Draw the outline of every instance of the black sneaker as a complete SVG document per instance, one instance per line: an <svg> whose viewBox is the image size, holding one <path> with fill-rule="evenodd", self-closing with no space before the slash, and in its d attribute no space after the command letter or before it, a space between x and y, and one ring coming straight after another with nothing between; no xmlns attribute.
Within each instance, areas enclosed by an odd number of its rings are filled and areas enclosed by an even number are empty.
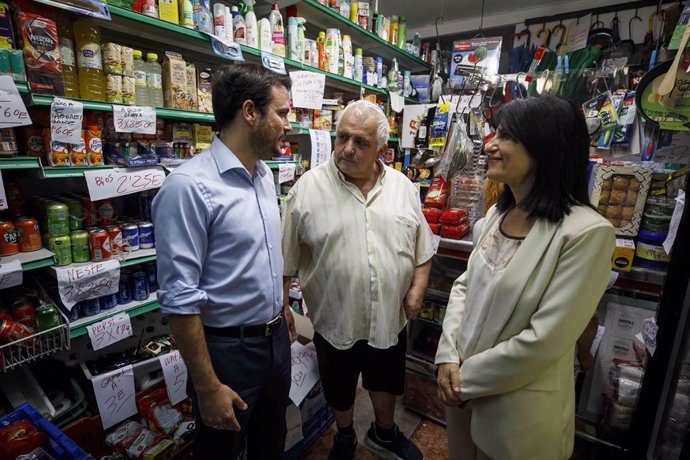
<svg viewBox="0 0 690 460"><path fill-rule="evenodd" d="M391 441L382 439L378 436L375 423L372 423L370 428L367 432L365 440L365 445L373 452L385 459L394 460L423 460L424 456L414 443L411 442L399 429L397 425L395 427L395 439Z"/></svg>
<svg viewBox="0 0 690 460"><path fill-rule="evenodd" d="M334 439L333 446L328 456L328 460L354 460L357 446L357 439L356 434L352 436L344 435L336 432Z"/></svg>

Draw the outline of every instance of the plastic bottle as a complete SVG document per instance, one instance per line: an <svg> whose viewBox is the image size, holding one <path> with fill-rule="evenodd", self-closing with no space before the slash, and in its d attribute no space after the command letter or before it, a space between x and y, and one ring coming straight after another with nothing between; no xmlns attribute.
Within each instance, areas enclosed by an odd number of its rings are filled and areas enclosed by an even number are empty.
<svg viewBox="0 0 690 460"><path fill-rule="evenodd" d="M415 33L415 35L413 41L413 47L417 56L420 56L421 50L421 38L419 34L420 33Z"/></svg>
<svg viewBox="0 0 690 460"><path fill-rule="evenodd" d="M192 0L178 0L179 14L180 21L180 25L191 29L195 28L194 14L194 10Z"/></svg>
<svg viewBox="0 0 690 460"><path fill-rule="evenodd" d="M134 62L135 92L136 104L140 106L151 106L147 81L148 66L142 58L142 51L138 50L133 50Z"/></svg>
<svg viewBox="0 0 690 460"><path fill-rule="evenodd" d="M388 83L387 89L392 92L398 92L398 66L396 58L393 58L392 64L390 69L389 69L387 77Z"/></svg>
<svg viewBox="0 0 690 460"><path fill-rule="evenodd" d="M100 27L95 24L91 19L81 18L74 22L74 36L76 44L79 85L79 91L81 98L100 101L105 101L105 91L102 67L101 50L101 42Z"/></svg>
<svg viewBox="0 0 690 460"><path fill-rule="evenodd" d="M272 53L272 39L271 26L269 21L267 18L263 18L258 22L259 36L259 47L262 52Z"/></svg>
<svg viewBox="0 0 690 460"><path fill-rule="evenodd" d="M193 12L197 30L209 34L214 34L214 25L213 16L210 7L210 0L193 0Z"/></svg>
<svg viewBox="0 0 690 460"><path fill-rule="evenodd" d="M271 25L272 37L272 53L278 56L284 57L286 53L285 40L285 36L282 16L277 2L275 2L269 15L269 20Z"/></svg>
<svg viewBox="0 0 690 460"><path fill-rule="evenodd" d="M149 96L149 102L152 107L164 107L164 102L162 84L162 68L158 61L158 55L154 53L147 53L147 85Z"/></svg>
<svg viewBox="0 0 690 460"><path fill-rule="evenodd" d="M234 42L234 34L233 19L233 15L230 7L226 5L225 10L225 23L229 26L225 28L225 38L227 42Z"/></svg>
<svg viewBox="0 0 690 460"><path fill-rule="evenodd" d="M74 50L74 36L71 24L66 16L62 14L58 16L57 24L60 52L62 60L62 73L64 82L65 96L72 98L79 98L79 82L77 72L77 67Z"/></svg>
<svg viewBox="0 0 690 460"><path fill-rule="evenodd" d="M380 88L383 86L383 58L381 57L377 57L376 60L376 66L377 84L376 86Z"/></svg>
<svg viewBox="0 0 690 460"><path fill-rule="evenodd" d="M251 47L258 48L258 27L256 15L254 11L254 0L245 0L247 11L245 18L246 30L246 44Z"/></svg>
<svg viewBox="0 0 690 460"><path fill-rule="evenodd" d="M341 0L339 7L339 14L344 17L349 19L350 15L350 2L347 0Z"/></svg>
<svg viewBox="0 0 690 460"><path fill-rule="evenodd" d="M309 64L306 62L305 55L306 47L307 45L305 35L305 26L306 20L301 17L297 17L297 35L298 61L304 64Z"/></svg>
<svg viewBox="0 0 690 460"><path fill-rule="evenodd" d="M358 24L358 3L356 2L351 2L350 4L349 19L356 24Z"/></svg>
<svg viewBox="0 0 690 460"><path fill-rule="evenodd" d="M343 35L342 38L343 64L343 76L352 79L354 71L354 60L352 44L351 39L349 35Z"/></svg>
<svg viewBox="0 0 690 460"><path fill-rule="evenodd" d="M362 82L363 80L363 63L362 48L356 48L354 54L354 60L353 77L355 81Z"/></svg>
<svg viewBox="0 0 690 460"><path fill-rule="evenodd" d="M213 3L213 9L214 31L215 36L221 37L225 37L226 33L225 30L226 26L225 17L225 5L221 3Z"/></svg>
<svg viewBox="0 0 690 460"><path fill-rule="evenodd" d="M320 31L318 35L316 40L317 44L318 56L318 68L322 70L326 70L326 65L325 40L326 35L324 31Z"/></svg>
<svg viewBox="0 0 690 460"><path fill-rule="evenodd" d="M398 39L399 20L397 15L392 15L390 21L390 26L388 40L389 43L396 44Z"/></svg>
<svg viewBox="0 0 690 460"><path fill-rule="evenodd" d="M287 23L288 25L287 30L288 58L294 60L298 60L297 32L298 27L296 17L288 17Z"/></svg>
<svg viewBox="0 0 690 460"><path fill-rule="evenodd" d="M406 16L400 16L398 26L397 39L395 43L400 49L405 49L407 28L406 25Z"/></svg>
<svg viewBox="0 0 690 460"><path fill-rule="evenodd" d="M246 25L243 17L239 11L237 6L232 6L231 10L233 18L233 33L235 42L242 45L246 45Z"/></svg>
<svg viewBox="0 0 690 460"><path fill-rule="evenodd" d="M404 71L403 82L403 95L404 97L408 97L410 96L412 92L412 88L410 82L410 72L411 71L408 70Z"/></svg>
<svg viewBox="0 0 690 460"><path fill-rule="evenodd" d="M337 74L338 72L340 47L339 34L339 30L334 28L330 28L326 30L325 41L325 55L324 62L326 71Z"/></svg>

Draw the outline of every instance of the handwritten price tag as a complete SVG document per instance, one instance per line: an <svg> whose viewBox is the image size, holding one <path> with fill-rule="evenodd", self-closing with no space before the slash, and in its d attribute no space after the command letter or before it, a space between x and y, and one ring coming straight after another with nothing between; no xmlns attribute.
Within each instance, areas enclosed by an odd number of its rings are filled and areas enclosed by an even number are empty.
<svg viewBox="0 0 690 460"><path fill-rule="evenodd" d="M128 168L108 170L99 170L85 171L84 173L91 200L94 201L140 192L146 190L160 188L165 178L165 172L161 167L136 168Z"/></svg>
<svg viewBox="0 0 690 460"><path fill-rule="evenodd" d="M0 170L0 211L3 210L8 209L8 203L5 190L2 176L2 172Z"/></svg>
<svg viewBox="0 0 690 460"><path fill-rule="evenodd" d="M289 397L297 407L302 402L308 393L318 380L318 366L316 352L304 346L298 342L293 342L291 347L292 361L292 367L291 374L292 380Z"/></svg>
<svg viewBox="0 0 690 460"><path fill-rule="evenodd" d="M82 134L83 104L79 102L61 98L55 97L51 105L50 120L51 132L51 136L54 141L75 144L82 142Z"/></svg>
<svg viewBox="0 0 690 460"><path fill-rule="evenodd" d="M93 350L98 350L131 336L133 333L130 316L124 312L88 326L87 331L90 338Z"/></svg>
<svg viewBox="0 0 690 460"><path fill-rule="evenodd" d="M291 92L293 101L293 106L297 108L317 109L320 110L323 104L325 84L325 75L307 71L292 71L290 75L292 86Z"/></svg>
<svg viewBox="0 0 690 460"><path fill-rule="evenodd" d="M294 180L295 176L296 166L294 163L288 163L284 164L279 164L279 184L290 181Z"/></svg>
<svg viewBox="0 0 690 460"><path fill-rule="evenodd" d="M0 289L3 289L15 286L21 285L23 282L23 273L21 264L19 260L14 260L8 263L0 264Z"/></svg>
<svg viewBox="0 0 690 460"><path fill-rule="evenodd" d="M7 75L0 75L0 128L8 128L18 126L30 125L32 123L25 105L11 77Z"/></svg>
<svg viewBox="0 0 690 460"><path fill-rule="evenodd" d="M104 430L127 418L137 413L135 397L135 390L133 367L129 365L117 370L94 377L92 383L97 402L98 407Z"/></svg>
<svg viewBox="0 0 690 460"><path fill-rule="evenodd" d="M78 302L89 299L97 298L109 294L117 293L119 287L120 267L118 260L108 260L78 266L56 267L59 294L64 306L70 310Z"/></svg>
<svg viewBox="0 0 690 460"><path fill-rule="evenodd" d="M331 155L332 150L330 134L328 131L310 129L309 131L311 143L312 161L312 169L328 161Z"/></svg>
<svg viewBox="0 0 690 460"><path fill-rule="evenodd" d="M187 368L178 350L175 350L165 355L159 357L159 359L163 372L167 390L168 396L172 405L174 405L187 398L186 388L187 378L188 377Z"/></svg>
<svg viewBox="0 0 690 460"><path fill-rule="evenodd" d="M154 107L129 106L113 105L114 123L116 132L123 133L156 134L156 113Z"/></svg>
<svg viewBox="0 0 690 460"><path fill-rule="evenodd" d="M282 57L278 56L262 51L261 55L261 59L263 67L267 69L286 76L285 63Z"/></svg>

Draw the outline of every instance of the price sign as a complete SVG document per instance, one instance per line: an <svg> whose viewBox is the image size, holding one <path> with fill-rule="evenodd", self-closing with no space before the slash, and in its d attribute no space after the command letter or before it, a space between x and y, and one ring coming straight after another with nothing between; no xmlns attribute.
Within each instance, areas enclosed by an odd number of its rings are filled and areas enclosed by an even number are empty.
<svg viewBox="0 0 690 460"><path fill-rule="evenodd" d="M280 74L286 75L285 65L283 57L278 56L262 51L261 56L261 61L264 68L268 69Z"/></svg>
<svg viewBox="0 0 690 460"><path fill-rule="evenodd" d="M293 403L297 406L301 403L314 385L318 380L318 366L316 352L306 347L298 342L293 342L291 346L292 363L291 370L291 387L289 392L289 396Z"/></svg>
<svg viewBox="0 0 690 460"><path fill-rule="evenodd" d="M7 75L0 75L0 128L8 128L18 126L30 125L32 123L25 105L11 77Z"/></svg>
<svg viewBox="0 0 690 460"><path fill-rule="evenodd" d="M64 306L70 310L78 302L89 299L97 298L106 295L115 293L119 290L120 267L118 260L106 260L108 261L96 262L76 266L56 267L59 294Z"/></svg>
<svg viewBox="0 0 690 460"><path fill-rule="evenodd" d="M20 285L23 283L23 273L21 264L19 260L15 260L0 265L0 289L3 289Z"/></svg>
<svg viewBox="0 0 690 460"><path fill-rule="evenodd" d="M0 172L0 211L8 209L8 203L5 190L1 171Z"/></svg>
<svg viewBox="0 0 690 460"><path fill-rule="evenodd" d="M315 109L320 110L323 104L325 84L325 75L307 71L294 71L290 73L292 85L291 93L294 107L299 108Z"/></svg>
<svg viewBox="0 0 690 460"><path fill-rule="evenodd" d="M167 390L168 396L172 405L174 405L187 398L186 387L188 373L187 368L178 350L175 350L165 355L159 357L159 359L163 372Z"/></svg>
<svg viewBox="0 0 690 460"><path fill-rule="evenodd" d="M137 413L135 393L134 375L132 365L129 365L117 370L94 377L92 382L102 423L104 430L127 418Z"/></svg>
<svg viewBox="0 0 690 460"><path fill-rule="evenodd" d="M146 190L160 188L165 178L165 172L160 166L155 167L139 168L128 168L108 170L101 170L85 171L84 173L91 200L94 201L140 192Z"/></svg>
<svg viewBox="0 0 690 460"><path fill-rule="evenodd" d="M231 42L227 42L218 38L217 36L209 35L211 40L212 48L215 54L223 58L235 61L244 61L242 52L241 47L238 43Z"/></svg>
<svg viewBox="0 0 690 460"><path fill-rule="evenodd" d="M128 314L124 312L98 322L87 326L87 331L90 338L93 350L99 350L133 335L131 320Z"/></svg>
<svg viewBox="0 0 690 460"><path fill-rule="evenodd" d="M51 105L50 119L51 135L53 141L74 144L78 144L82 142L82 132L83 104L79 102L61 98L55 97Z"/></svg>
<svg viewBox="0 0 690 460"><path fill-rule="evenodd" d="M330 134L329 131L309 129L311 143L312 161L312 169L322 164L327 162L330 158L332 150Z"/></svg>
<svg viewBox="0 0 690 460"><path fill-rule="evenodd" d="M156 113L154 107L129 106L113 105L113 119L116 132L123 133L156 134Z"/></svg>
<svg viewBox="0 0 690 460"><path fill-rule="evenodd" d="M295 176L296 166L294 163L288 163L284 164L279 164L279 184L290 181L294 180Z"/></svg>

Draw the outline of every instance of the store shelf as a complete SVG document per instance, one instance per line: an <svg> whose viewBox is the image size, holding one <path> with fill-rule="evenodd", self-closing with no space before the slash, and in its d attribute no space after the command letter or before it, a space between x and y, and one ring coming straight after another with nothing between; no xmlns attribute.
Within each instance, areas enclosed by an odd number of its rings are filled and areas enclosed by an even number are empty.
<svg viewBox="0 0 690 460"><path fill-rule="evenodd" d="M156 259L156 248L151 248L149 249L140 249L136 251L132 252L128 252L124 253L123 257L120 261L121 268L137 265L157 260Z"/></svg>
<svg viewBox="0 0 690 460"><path fill-rule="evenodd" d="M123 305L119 305L115 308L101 312L95 316L84 317L70 323L70 328L69 335L71 339L82 335L87 334L87 326L103 320L122 312L127 312L130 317L134 317L152 311L157 310L160 306L156 299L156 294L154 291L145 301L136 301Z"/></svg>
<svg viewBox="0 0 690 460"><path fill-rule="evenodd" d="M647 283L656 285L663 286L665 280L666 274L665 270L633 266L630 272L619 272L619 278L627 280Z"/></svg>
<svg viewBox="0 0 690 460"><path fill-rule="evenodd" d="M471 233L460 240L451 239L445 238L441 238L439 246L441 248L459 251L467 252L471 252L473 248L473 243Z"/></svg>
<svg viewBox="0 0 690 460"><path fill-rule="evenodd" d="M297 161L265 161L266 165L271 169L274 170L278 170L280 167L280 165L287 164L294 164L297 168L301 167L301 162Z"/></svg>
<svg viewBox="0 0 690 460"><path fill-rule="evenodd" d="M15 85L17 89L20 94L27 94L30 92L28 86L27 82L15 81Z"/></svg>
<svg viewBox="0 0 690 460"><path fill-rule="evenodd" d="M103 166L79 167L43 167L44 178L83 177L85 171L101 169L112 169L116 167L109 165Z"/></svg>
<svg viewBox="0 0 690 460"><path fill-rule="evenodd" d="M30 252L22 252L10 256L0 257L0 264L8 263L14 260L19 260L22 265L23 271L27 271L50 266L54 264L53 253L47 249L43 248L39 250Z"/></svg>
<svg viewBox="0 0 690 460"><path fill-rule="evenodd" d="M40 158L35 157L21 156L15 156L17 157L0 158L0 170L30 169L40 168Z"/></svg>

